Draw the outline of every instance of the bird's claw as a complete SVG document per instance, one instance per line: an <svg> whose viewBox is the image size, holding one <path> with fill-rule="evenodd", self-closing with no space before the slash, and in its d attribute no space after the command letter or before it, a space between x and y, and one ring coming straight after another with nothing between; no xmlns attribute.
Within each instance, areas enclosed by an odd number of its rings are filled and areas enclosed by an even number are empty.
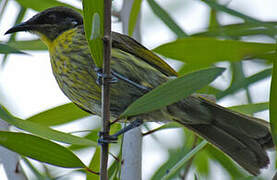
<svg viewBox="0 0 277 180"><path fill-rule="evenodd" d="M95 70L97 77L96 82L98 85L102 85L102 81L103 83L102 79L104 78L108 79L109 84L110 83L114 83L118 82L118 78L117 78L111 74L112 75L110 75L103 73L102 68L95 68Z"/></svg>
<svg viewBox="0 0 277 180"><path fill-rule="evenodd" d="M98 134L98 135L100 138L98 140L98 144L111 143L116 143L118 139L118 137L128 131L141 125L142 123L143 125L143 120L141 118L137 118L128 125L123 128L117 132L115 134L111 135L108 136L104 134L104 133L100 131Z"/></svg>
<svg viewBox="0 0 277 180"><path fill-rule="evenodd" d="M118 137L113 135L112 135L105 137L104 136L103 132L100 131L98 134L99 137L98 142L99 145L113 143L117 143Z"/></svg>

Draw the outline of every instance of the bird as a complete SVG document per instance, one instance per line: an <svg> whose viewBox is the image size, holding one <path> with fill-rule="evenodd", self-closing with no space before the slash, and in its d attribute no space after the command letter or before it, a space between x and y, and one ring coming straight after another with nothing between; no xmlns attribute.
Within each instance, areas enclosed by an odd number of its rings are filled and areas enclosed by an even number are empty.
<svg viewBox="0 0 277 180"><path fill-rule="evenodd" d="M145 122L165 122L174 121L179 123L207 141L217 148L221 150L252 175L258 175L261 168L265 168L269 163L269 158L265 150L273 147L273 142L270 130L269 125L266 121L229 110L198 94L193 94L177 102L160 109L147 113L138 116ZM12 27L4 34L26 31L36 34L48 47L53 74L62 92L75 104L83 110L95 115L101 116L101 85L97 82L99 73L96 66L93 61L85 36L82 14L70 8L58 6L47 9L35 15L26 21ZM110 112L112 118L118 118L123 111L132 103L137 99L153 89L166 82L173 76L179 76L164 60L130 37L116 32L112 32L111 65L112 76L118 80L111 85L110 96Z"/></svg>

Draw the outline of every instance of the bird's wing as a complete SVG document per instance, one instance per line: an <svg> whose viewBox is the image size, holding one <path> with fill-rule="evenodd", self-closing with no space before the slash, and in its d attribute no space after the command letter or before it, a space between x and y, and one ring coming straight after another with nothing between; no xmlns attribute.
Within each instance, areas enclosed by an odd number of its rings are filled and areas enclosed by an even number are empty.
<svg viewBox="0 0 277 180"><path fill-rule="evenodd" d="M118 33L114 32L112 34L112 44L113 48L117 48L127 52L136 56L143 60L147 63L154 67L160 71L164 74L168 76L178 76L176 71L169 66L166 62L156 55L151 51L146 48L136 41L128 36Z"/></svg>

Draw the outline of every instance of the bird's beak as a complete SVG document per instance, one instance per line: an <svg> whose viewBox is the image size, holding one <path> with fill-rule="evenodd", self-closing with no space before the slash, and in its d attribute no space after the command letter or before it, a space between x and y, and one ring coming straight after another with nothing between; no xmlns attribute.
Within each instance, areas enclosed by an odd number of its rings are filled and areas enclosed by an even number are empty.
<svg viewBox="0 0 277 180"><path fill-rule="evenodd" d="M21 23L17 25L16 25L8 30L8 31L5 32L5 35L8 34L17 32L22 31L28 31L32 30L34 26L29 23L28 21Z"/></svg>

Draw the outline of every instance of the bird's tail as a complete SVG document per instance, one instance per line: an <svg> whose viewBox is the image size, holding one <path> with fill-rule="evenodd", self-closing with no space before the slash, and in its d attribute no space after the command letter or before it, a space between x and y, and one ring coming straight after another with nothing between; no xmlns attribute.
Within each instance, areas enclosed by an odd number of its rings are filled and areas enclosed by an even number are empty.
<svg viewBox="0 0 277 180"><path fill-rule="evenodd" d="M266 153L265 149L273 147L273 140L269 128L269 124L265 121L252 117L247 116L230 110L215 104L201 97L190 96L185 100L180 103L176 104L181 110L183 118L172 112L176 112L172 106L167 109L177 117L178 117L177 121L193 131L227 154L241 166L253 175L257 175L260 173L260 169L265 167L269 164L269 159Z"/></svg>

